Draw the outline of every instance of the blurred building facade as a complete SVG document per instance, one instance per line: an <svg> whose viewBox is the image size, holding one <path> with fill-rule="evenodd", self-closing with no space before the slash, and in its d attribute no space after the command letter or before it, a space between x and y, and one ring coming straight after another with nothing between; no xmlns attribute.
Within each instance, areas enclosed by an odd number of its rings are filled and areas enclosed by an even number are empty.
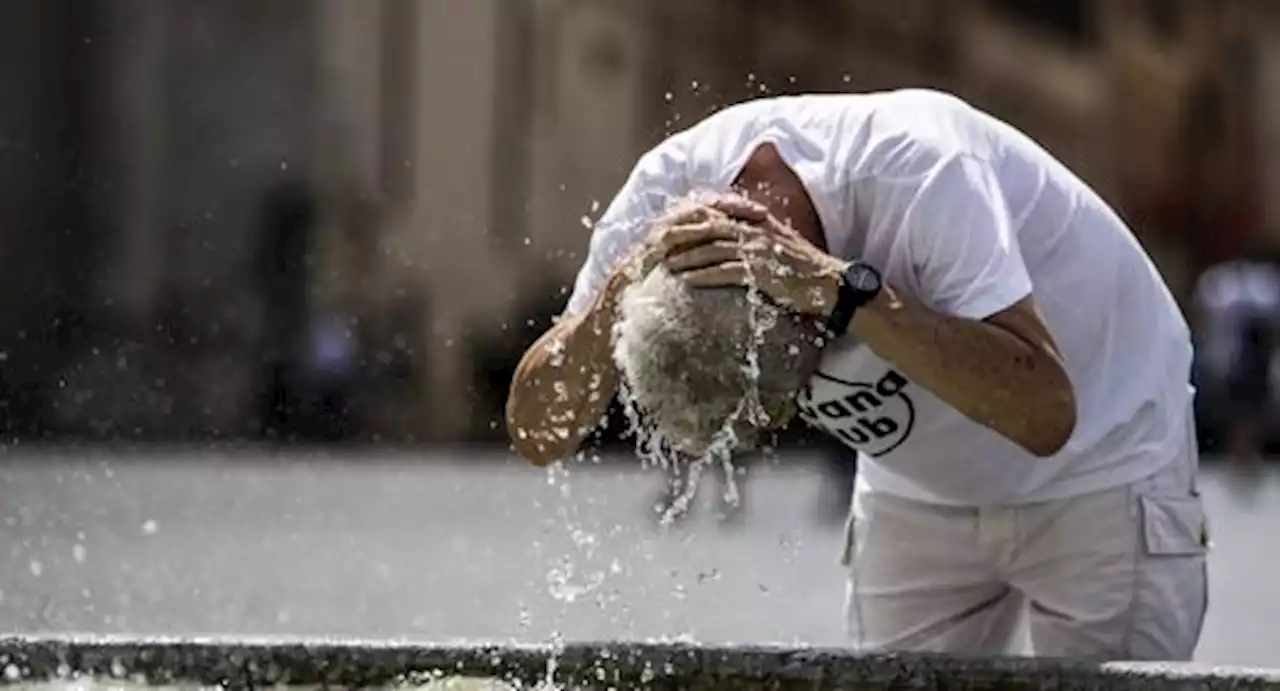
<svg viewBox="0 0 1280 691"><path fill-rule="evenodd" d="M1033 134L1119 205L1180 291L1200 263L1258 241L1280 244L1280 150L1280 51L1271 46L1280 11L1263 0L1062 0L922 0L783 3L766 0L368 0L229 0L168 3L145 0L50 0L8 4L0 12L3 71L35 97L0 105L9 138L0 140L0 208L8 218L0 315L7 422L12 434L253 438L285 431L351 429L353 436L388 441L447 443L501 438L501 402L514 360L562 305L596 217L643 149L719 107L763 94L931 86L955 91Z"/></svg>

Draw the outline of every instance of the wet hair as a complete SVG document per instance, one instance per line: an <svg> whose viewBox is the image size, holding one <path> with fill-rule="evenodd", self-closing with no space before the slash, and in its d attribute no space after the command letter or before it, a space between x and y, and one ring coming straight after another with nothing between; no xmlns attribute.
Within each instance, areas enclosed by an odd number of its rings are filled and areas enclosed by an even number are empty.
<svg viewBox="0 0 1280 691"><path fill-rule="evenodd" d="M813 319L782 309L757 292L742 288L697 289L660 267L622 291L614 333L614 357L622 375L624 394L646 423L641 433L656 438L664 447L700 457L727 435L734 450L747 450L757 445L762 432L783 427L794 414L794 398L819 365L822 345L821 329Z"/></svg>

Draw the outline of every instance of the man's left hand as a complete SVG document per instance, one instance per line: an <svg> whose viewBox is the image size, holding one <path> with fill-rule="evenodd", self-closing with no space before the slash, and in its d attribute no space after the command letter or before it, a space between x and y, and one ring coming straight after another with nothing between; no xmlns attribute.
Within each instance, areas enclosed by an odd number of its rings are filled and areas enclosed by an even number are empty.
<svg viewBox="0 0 1280 691"><path fill-rule="evenodd" d="M661 241L666 249L663 265L694 287L709 288L733 286L756 287L780 305L797 312L824 318L830 314L835 304L843 262L818 248L769 213L764 207L745 200L726 200L717 205L725 214L691 223L671 226L663 234Z"/></svg>

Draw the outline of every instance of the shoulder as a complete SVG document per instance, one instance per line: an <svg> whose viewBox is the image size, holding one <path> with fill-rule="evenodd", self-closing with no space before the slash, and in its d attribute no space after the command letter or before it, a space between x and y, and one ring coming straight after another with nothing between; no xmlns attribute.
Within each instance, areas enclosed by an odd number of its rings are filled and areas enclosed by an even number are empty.
<svg viewBox="0 0 1280 691"><path fill-rule="evenodd" d="M688 193L689 136L687 131L668 137L639 156L630 173L602 218L603 223L622 221L627 217L638 215L647 216L666 208L670 203Z"/></svg>
<svg viewBox="0 0 1280 691"><path fill-rule="evenodd" d="M965 167L957 164L962 161L989 162L995 160L998 147L998 138L993 119L957 96L944 92L925 89L906 89L874 95L875 104L869 127L863 164L857 172L861 177L881 177L893 180L908 178L926 179L944 169Z"/></svg>

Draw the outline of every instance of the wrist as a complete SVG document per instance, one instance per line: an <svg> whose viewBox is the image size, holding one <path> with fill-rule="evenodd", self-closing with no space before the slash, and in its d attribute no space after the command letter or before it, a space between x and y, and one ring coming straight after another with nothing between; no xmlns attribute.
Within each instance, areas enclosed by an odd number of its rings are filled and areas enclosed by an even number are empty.
<svg viewBox="0 0 1280 691"><path fill-rule="evenodd" d="M809 313L820 320L829 320L836 309L843 283L843 263L838 263L821 272L812 291Z"/></svg>
<svg viewBox="0 0 1280 691"><path fill-rule="evenodd" d="M902 304L892 286L884 285L878 294L867 303L855 311L849 325L849 331L855 333L863 340L867 340L867 335L883 328L887 318L900 309Z"/></svg>
<svg viewBox="0 0 1280 691"><path fill-rule="evenodd" d="M883 294L883 283L879 272L869 264L861 260L854 260L843 264L833 282L836 287L834 301L828 301L829 308L824 321L825 330L833 338L841 338L848 332L856 315Z"/></svg>

